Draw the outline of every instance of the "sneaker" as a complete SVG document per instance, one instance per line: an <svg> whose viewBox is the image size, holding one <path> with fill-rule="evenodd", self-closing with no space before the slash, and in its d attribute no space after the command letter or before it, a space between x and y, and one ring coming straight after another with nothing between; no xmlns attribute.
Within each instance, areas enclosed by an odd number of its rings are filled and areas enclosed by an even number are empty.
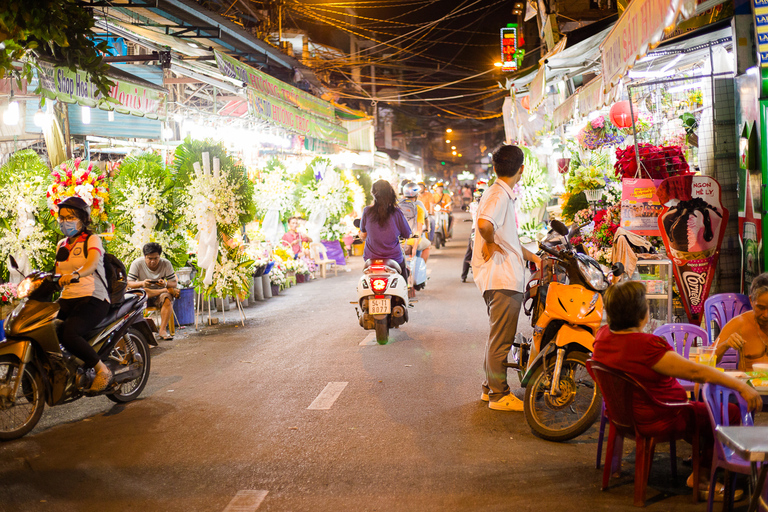
<svg viewBox="0 0 768 512"><path fill-rule="evenodd" d="M503 411L522 412L524 409L524 402L519 399L512 394L508 394L498 401L494 402L489 402L489 408L495 410Z"/></svg>
<svg viewBox="0 0 768 512"><path fill-rule="evenodd" d="M105 364L101 363L96 367L96 374L93 381L89 391L93 393L100 392L106 389L113 377L112 373L108 367Z"/></svg>
<svg viewBox="0 0 768 512"><path fill-rule="evenodd" d="M461 281L464 283L466 283L467 279L466 277L461 277Z"/></svg>
<svg viewBox="0 0 768 512"><path fill-rule="evenodd" d="M489 396L487 393L483 392L481 395L481 401L485 402L489 402Z"/></svg>

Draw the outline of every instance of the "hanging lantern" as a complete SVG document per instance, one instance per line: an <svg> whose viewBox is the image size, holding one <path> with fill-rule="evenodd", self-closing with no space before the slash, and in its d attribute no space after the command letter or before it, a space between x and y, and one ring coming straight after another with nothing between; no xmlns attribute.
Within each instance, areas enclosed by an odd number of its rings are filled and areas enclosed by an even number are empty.
<svg viewBox="0 0 768 512"><path fill-rule="evenodd" d="M521 98L521 103L522 107L526 109L526 111L530 111L530 96L525 96Z"/></svg>
<svg viewBox="0 0 768 512"><path fill-rule="evenodd" d="M611 122L616 126L620 128L628 128L632 126L632 114L629 101L625 100L613 104L610 109L609 116ZM634 113L634 121L638 119L637 111L635 108Z"/></svg>

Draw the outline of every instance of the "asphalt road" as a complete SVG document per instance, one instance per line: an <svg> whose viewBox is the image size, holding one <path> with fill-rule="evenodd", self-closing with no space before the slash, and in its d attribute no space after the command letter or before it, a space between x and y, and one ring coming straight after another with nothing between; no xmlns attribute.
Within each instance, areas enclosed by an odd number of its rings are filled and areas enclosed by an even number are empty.
<svg viewBox="0 0 768 512"><path fill-rule="evenodd" d="M601 471L594 469L597 432L595 427L576 440L558 445L533 436L522 414L492 411L480 401L483 349L488 330L485 306L475 285L458 280L469 229L459 213L455 237L445 249L432 251L430 280L411 313L411 321L393 334L393 341L385 346L364 343L372 337L358 325L352 301L362 262L360 257L350 261L351 272L297 286L276 297L247 309L246 327L235 324L232 312L227 323L195 332L193 328L152 350L152 376L140 400L118 407L103 397L47 409L39 426L23 439L0 444L0 511L201 511L250 510L268 511L579 510L632 510L634 443L625 443L624 474L605 492L600 491ZM660 445L650 479L648 510L704 511L705 504L692 505L683 481L688 469L679 463L680 482L671 482L667 444ZM339 393L328 409L308 409L328 385ZM678 457L689 453L687 445L680 443ZM531 330L524 316L520 327Z"/></svg>

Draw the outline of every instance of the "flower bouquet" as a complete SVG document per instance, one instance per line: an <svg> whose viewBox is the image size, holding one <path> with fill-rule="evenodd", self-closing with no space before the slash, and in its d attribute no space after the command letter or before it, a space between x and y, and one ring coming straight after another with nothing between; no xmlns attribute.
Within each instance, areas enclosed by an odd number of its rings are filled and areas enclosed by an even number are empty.
<svg viewBox="0 0 768 512"><path fill-rule="evenodd" d="M595 150L605 146L611 146L621 144L624 140L624 136L616 126L603 116L600 116L587 123L585 127L577 134L577 139L582 148L589 150Z"/></svg>
<svg viewBox="0 0 768 512"><path fill-rule="evenodd" d="M662 180L674 175L684 175L692 173L680 146L656 146L649 144L638 144L639 158L645 174L652 179ZM617 147L616 152L617 161L614 167L616 176L622 179L627 178L634 178L639 174L634 144L622 149Z"/></svg>
<svg viewBox="0 0 768 512"><path fill-rule="evenodd" d="M76 196L84 200L91 208L91 216L94 222L107 221L107 216L105 208L109 200L109 191L106 174L99 173L92 162L86 164L79 157L63 163L51 173L54 181L47 190L48 203L51 215L56 219L58 215L58 204L67 197Z"/></svg>

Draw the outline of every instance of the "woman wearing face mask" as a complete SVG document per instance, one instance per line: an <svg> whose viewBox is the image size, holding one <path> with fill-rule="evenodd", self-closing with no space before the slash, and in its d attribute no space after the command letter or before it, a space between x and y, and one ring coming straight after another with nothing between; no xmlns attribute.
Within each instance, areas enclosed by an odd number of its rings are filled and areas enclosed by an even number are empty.
<svg viewBox="0 0 768 512"><path fill-rule="evenodd" d="M90 209L84 200L78 197L69 197L59 203L58 219L60 228L66 238L58 243L57 249L64 247L70 252L66 260L56 262L56 273L62 275L59 282L63 289L61 297L58 301L60 308L58 318L63 321L60 343L70 352L83 361L86 368L94 368L96 373L90 391L95 392L103 391L108 385L112 377L111 371L99 358L84 336L94 328L106 315L110 307L103 262L103 246L100 238L90 231Z"/></svg>

